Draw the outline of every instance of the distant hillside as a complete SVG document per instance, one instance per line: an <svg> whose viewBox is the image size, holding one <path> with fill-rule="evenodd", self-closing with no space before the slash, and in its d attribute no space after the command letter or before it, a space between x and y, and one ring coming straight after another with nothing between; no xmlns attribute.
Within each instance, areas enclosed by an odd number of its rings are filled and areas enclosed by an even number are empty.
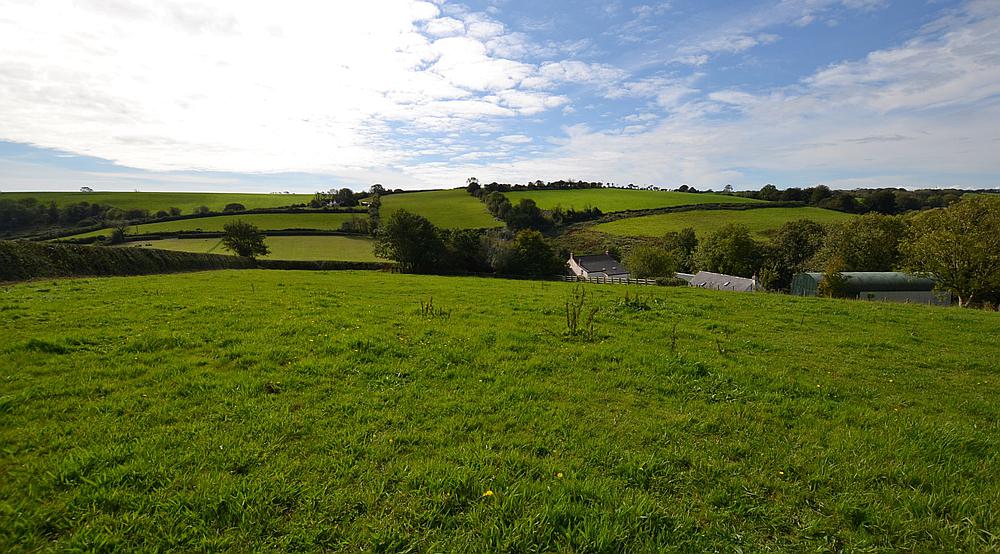
<svg viewBox="0 0 1000 554"><path fill-rule="evenodd" d="M746 225L759 239L768 236L770 231L774 231L787 222L805 219L824 224L845 221L856 216L835 211L812 207L797 207L795 208L768 208L744 210L695 210L682 212L658 214L618 220L594 226L595 230L614 235L659 237L670 231L677 231L689 227L694 228L700 237L731 223Z"/></svg>
<svg viewBox="0 0 1000 554"><path fill-rule="evenodd" d="M565 209L581 210L586 207L595 207L606 213L629 210L638 210L690 205L724 203L754 203L762 201L742 197L708 193L694 193L621 189L611 188L595 189L513 191L504 193L513 205L525 198L531 198L541 209L550 209L560 206Z"/></svg>
<svg viewBox="0 0 1000 554"><path fill-rule="evenodd" d="M282 260L294 260L353 261L366 262L381 261L373 254L373 240L368 236L272 236L265 239L271 253L261 259ZM200 253L232 254L223 248L219 238L181 238L131 242L121 247L148 248Z"/></svg>
<svg viewBox="0 0 1000 554"><path fill-rule="evenodd" d="M279 207L306 203L314 196L310 194L261 194L237 193L151 192L94 192L90 193L72 192L1 192L0 200L15 200L32 197L43 203L55 202L59 205L63 205L84 202L109 205L123 210L134 209L144 209L154 213L174 207L181 209L182 213L189 214L197 207L206 206L213 211L221 211L227 204L234 203L242 204L248 209Z"/></svg>
<svg viewBox="0 0 1000 554"><path fill-rule="evenodd" d="M492 217L481 202L463 189L394 194L382 196L380 214L383 220L396 210L403 209L425 217L438 227L447 228L482 228L499 227L504 225Z"/></svg>
<svg viewBox="0 0 1000 554"><path fill-rule="evenodd" d="M237 220L248 222L263 230L307 229L326 230L339 230L342 224L355 218L368 219L367 214L321 213L284 213L282 214L252 214L224 215L131 225L128 230L129 235L162 233L184 231L198 231L215 232L222 231L225 224ZM109 228L62 238L69 239L76 239L94 236L109 236L112 230Z"/></svg>

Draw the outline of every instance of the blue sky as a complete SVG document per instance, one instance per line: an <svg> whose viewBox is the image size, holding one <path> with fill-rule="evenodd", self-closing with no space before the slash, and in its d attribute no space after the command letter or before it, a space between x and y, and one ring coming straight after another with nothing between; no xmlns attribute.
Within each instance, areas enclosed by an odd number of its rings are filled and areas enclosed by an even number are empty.
<svg viewBox="0 0 1000 554"><path fill-rule="evenodd" d="M768 182L783 186L957 186L989 189L1000 183L1000 0L785 0L625 2L499 0L461 3L404 0L266 3L225 0L203 5L179 0L108 0L48 1L0 0L0 190L74 190L84 185L105 190L309 191L379 182L394 188L437 188L460 185L467 176L510 182L569 178L641 185L758 188Z"/></svg>

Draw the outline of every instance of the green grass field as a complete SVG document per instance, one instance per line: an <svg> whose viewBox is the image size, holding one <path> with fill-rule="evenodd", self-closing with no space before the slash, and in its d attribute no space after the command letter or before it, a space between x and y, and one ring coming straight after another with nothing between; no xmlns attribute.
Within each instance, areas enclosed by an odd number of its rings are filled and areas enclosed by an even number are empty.
<svg viewBox="0 0 1000 554"><path fill-rule="evenodd" d="M266 238L266 243L272 252L264 259L289 260L367 261L380 261L373 253L373 241L367 237L335 236L274 236ZM196 239L163 239L128 243L129 247L144 247L200 253L230 254L223 247L219 238Z"/></svg>
<svg viewBox="0 0 1000 554"><path fill-rule="evenodd" d="M629 236L648 236L659 237L670 231L677 231L689 227L694 228L699 236L703 236L731 223L746 225L752 233L761 238L766 237L785 223L802 219L807 219L823 224L842 222L855 217L850 214L813 207L797 207L795 208L766 208L746 210L703 210L658 214L617 220L594 226L595 230L614 235Z"/></svg>
<svg viewBox="0 0 1000 554"><path fill-rule="evenodd" d="M420 215L431 221L434 225L444 228L482 228L499 227L503 224L492 217L481 202L467 193L464 189L447 190L387 195L383 197L380 212L381 218L387 218L394 210L403 209Z"/></svg>
<svg viewBox="0 0 1000 554"><path fill-rule="evenodd" d="M262 230L308 229L325 230L338 230L344 222L351 221L352 216L361 219L368 219L367 214L313 213L301 213L299 214L244 214L207 217L134 225L128 228L129 235L185 231L221 232L225 224L235 220L245 221L255 225ZM65 237L71 239L111 235L111 228Z"/></svg>
<svg viewBox="0 0 1000 554"><path fill-rule="evenodd" d="M181 208L183 214L191 214L198 206L206 206L215 211L221 211L228 203L241 203L249 209L279 207L305 203L312 199L312 194L291 194L287 195L267 194L232 193L147 192L95 192L91 193L69 192L0 192L0 200L17 200L22 198L33 197L46 204L53 201L61 205L86 201L92 204L106 204L122 209L146 209L154 213L160 210L167 210L171 207Z"/></svg>
<svg viewBox="0 0 1000 554"><path fill-rule="evenodd" d="M302 550L523 552L996 551L1000 546L1000 389L997 385L1000 342L988 340L1000 325L1000 314L982 311L650 287L639 290L648 309L628 307L622 286L588 286L589 303L597 307L593 340L563 334L570 284L353 272L295 272L246 270L141 277L38 281L5 287L0 295L0 414L0 551ZM418 304L432 299L436 315L423 315Z"/></svg>
<svg viewBox="0 0 1000 554"><path fill-rule="evenodd" d="M511 203L515 204L524 198L533 199L541 209L550 209L560 206L565 209L582 209L588 206L598 208L605 213L629 210L649 209L711 203L754 203L762 201L746 198L719 194L617 189L582 189L578 190L557 190L519 191L504 193Z"/></svg>

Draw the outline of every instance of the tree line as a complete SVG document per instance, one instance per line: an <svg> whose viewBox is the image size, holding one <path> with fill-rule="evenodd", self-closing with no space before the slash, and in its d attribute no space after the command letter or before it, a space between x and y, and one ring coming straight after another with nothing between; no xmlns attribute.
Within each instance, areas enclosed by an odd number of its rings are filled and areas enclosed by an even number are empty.
<svg viewBox="0 0 1000 554"><path fill-rule="evenodd" d="M802 202L807 205L855 214L876 213L890 215L935 208L947 207L959 201L966 193L973 192L959 189L940 189L908 190L900 188L890 188L839 190L835 191L824 185L804 188L793 187L779 190L774 184L767 184L758 191L740 192L735 195L769 201Z"/></svg>
<svg viewBox="0 0 1000 554"><path fill-rule="evenodd" d="M875 212L861 215L849 221L825 226L807 219L786 223L768 241L757 241L745 225L730 224L699 239L692 228L670 233L652 243L638 246L628 252L623 264L637 277L654 277L670 274L674 271L691 272L702 270L745 277L756 276L765 289L788 292L794 274L806 271L824 272L832 284L841 272L870 271L901 271L934 277L941 289L951 292L961 305L1000 302L1000 198L983 195L967 197L951 206L907 215L887 215ZM825 291L835 297L841 293L836 288Z"/></svg>
<svg viewBox="0 0 1000 554"><path fill-rule="evenodd" d="M405 210L397 210L381 221L374 233L375 243L374 249L377 256L396 261L404 271L422 273L448 274L469 273L493 273L507 275L546 276L563 273L564 262L539 231L532 229L513 231L509 229L444 229L436 227L426 218Z"/></svg>
<svg viewBox="0 0 1000 554"><path fill-rule="evenodd" d="M481 186L475 178L470 178L467 182L466 191L471 195L481 200L489 212L497 219L504 222L509 229L515 232L526 229L532 229L544 232L550 232L562 226L577 222L596 219L604 215L599 208L587 206L581 210L565 209L559 206L551 210L541 210L533 199L522 199L516 204L512 204L501 190L490 190ZM577 187L581 188L600 188L598 187Z"/></svg>

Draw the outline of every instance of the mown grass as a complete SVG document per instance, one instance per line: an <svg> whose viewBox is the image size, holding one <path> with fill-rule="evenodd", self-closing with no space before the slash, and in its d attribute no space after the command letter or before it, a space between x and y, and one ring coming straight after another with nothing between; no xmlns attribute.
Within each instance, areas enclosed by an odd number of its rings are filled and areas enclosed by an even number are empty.
<svg viewBox="0 0 1000 554"><path fill-rule="evenodd" d="M517 191L504 194L514 205L523 198L533 199L541 209L550 209L560 206L565 209L573 208L578 210L588 207L596 207L606 213L630 210L638 210L701 204L730 203L754 203L762 201L743 197L704 193L686 193L667 191L657 191L618 189L601 189Z"/></svg>
<svg viewBox="0 0 1000 554"><path fill-rule="evenodd" d="M272 252L263 259L288 260L370 261L381 261L373 254L373 240L366 236L272 236L266 238L266 243ZM224 249L219 238L186 238L182 239L166 239L130 242L125 247L144 247L189 252L224 254L232 254Z"/></svg>
<svg viewBox="0 0 1000 554"><path fill-rule="evenodd" d="M403 209L420 215L428 219L435 225L442 228L486 228L499 227L504 225L490 215L482 203L463 189L446 190L386 195L381 200L380 216L386 218L398 209Z"/></svg>
<svg viewBox="0 0 1000 554"><path fill-rule="evenodd" d="M245 221L254 225L263 230L309 229L322 230L339 230L344 222L352 221L352 217L360 219L368 219L367 213L288 213L286 214L247 214L204 217L135 225L130 226L127 231L129 235L190 231L221 232L227 223L237 220ZM94 236L109 236L112 230L109 228L63 238L76 239Z"/></svg>
<svg viewBox="0 0 1000 554"><path fill-rule="evenodd" d="M146 209L154 213L160 210L167 210L171 207L180 208L184 214L193 213L194 209L200 206L206 206L215 211L222 211L225 205L231 203L241 203L248 209L280 207L309 202L313 196L309 194L290 194L212 193L166 192L95 192L91 193L71 192L2 192L0 196L0 200L15 200L32 197L43 203L55 202L60 205L82 202L111 205L120 209Z"/></svg>
<svg viewBox="0 0 1000 554"><path fill-rule="evenodd" d="M349 272L220 271L182 275L33 282L5 288L0 296L2 391L0 398L0 550L92 550L661 551L980 551L1000 548L997 357L999 314L976 311L679 289L641 289L642 299L625 304L621 286L589 286L597 313L594 340L563 335L568 284ZM433 297L433 314L419 307Z"/></svg>
<svg viewBox="0 0 1000 554"><path fill-rule="evenodd" d="M794 208L766 208L746 210L695 210L682 212L658 214L617 220L594 226L595 230L613 235L659 237L670 231L677 231L689 227L694 228L699 235L704 235L718 230L728 224L735 223L747 226L751 232L761 238L766 237L786 223L802 219L807 219L823 224L842 222L851 219L853 215L826 209L811 207L796 207Z"/></svg>

